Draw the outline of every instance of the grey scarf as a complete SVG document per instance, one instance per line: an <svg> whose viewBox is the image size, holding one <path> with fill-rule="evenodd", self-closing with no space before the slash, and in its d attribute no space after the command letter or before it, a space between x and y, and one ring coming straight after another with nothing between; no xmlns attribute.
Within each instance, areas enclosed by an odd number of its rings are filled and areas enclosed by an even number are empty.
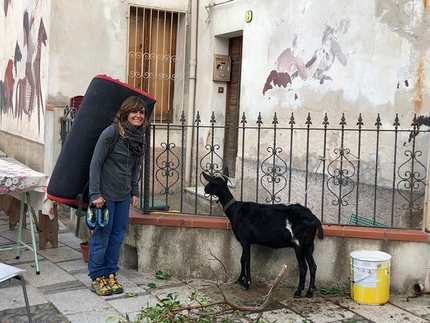
<svg viewBox="0 0 430 323"><path fill-rule="evenodd" d="M141 130L137 128L132 125L127 121L124 123L124 127L125 133L129 143L130 149L135 155L139 156L143 155L144 151L143 146L144 148L144 136Z"/></svg>

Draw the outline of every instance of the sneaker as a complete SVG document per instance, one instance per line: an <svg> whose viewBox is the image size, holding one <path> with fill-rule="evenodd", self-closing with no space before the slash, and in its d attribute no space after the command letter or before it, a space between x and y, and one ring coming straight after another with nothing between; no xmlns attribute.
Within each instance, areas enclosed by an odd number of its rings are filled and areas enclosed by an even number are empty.
<svg viewBox="0 0 430 323"><path fill-rule="evenodd" d="M109 213L106 202L103 207L101 209L97 209L97 222L100 227L104 227L108 224L109 218Z"/></svg>
<svg viewBox="0 0 430 323"><path fill-rule="evenodd" d="M107 279L104 277L97 277L91 284L91 290L97 294L98 295L103 296L107 296L112 295L113 292Z"/></svg>
<svg viewBox="0 0 430 323"><path fill-rule="evenodd" d="M111 289L114 294L118 294L123 293L123 288L121 284L119 284L114 274L110 274L108 280L107 279L109 285Z"/></svg>
<svg viewBox="0 0 430 323"><path fill-rule="evenodd" d="M87 210L86 217L86 222L87 226L90 230L94 230L97 223L96 209L94 206L90 205Z"/></svg>

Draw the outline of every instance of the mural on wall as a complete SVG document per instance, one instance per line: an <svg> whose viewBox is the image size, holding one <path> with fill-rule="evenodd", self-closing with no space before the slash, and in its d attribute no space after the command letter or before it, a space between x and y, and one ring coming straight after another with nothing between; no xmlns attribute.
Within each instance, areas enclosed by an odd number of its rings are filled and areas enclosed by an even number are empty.
<svg viewBox="0 0 430 323"><path fill-rule="evenodd" d="M311 58L305 62L305 57L295 53L297 45L297 35L294 40L292 46L284 50L279 56L275 63L275 69L270 72L263 87L262 91L263 95L274 86L286 88L288 84L292 84L295 78L299 77L304 80L311 78L318 80L321 85L327 80L333 80L328 71L337 60L342 66L347 66L347 59L338 41L338 35L347 33L350 24L349 20L342 20L336 29L327 25L323 33L321 45L315 50Z"/></svg>
<svg viewBox="0 0 430 323"><path fill-rule="evenodd" d="M42 1L37 1L34 8L24 8L24 11L17 12L14 6L17 2L10 0L4 0L4 15L9 18L6 25L14 19L20 19L22 22L22 29L16 33L15 39L10 37L5 41L14 42L11 44L6 44L5 48L14 49L9 52L3 53L9 57L2 57L7 63L3 71L0 70L0 88L0 101L1 121L7 119L9 124L12 122L27 127L27 123L32 128L37 128L37 134L41 134L44 112L44 103L42 89L42 57L44 54L43 48L47 47L47 33L41 13L40 5ZM28 129L23 133L31 133L36 129ZM30 0L29 4L33 4Z"/></svg>
<svg viewBox="0 0 430 323"><path fill-rule="evenodd" d="M13 0L4 0L4 13L6 17L7 15L8 9L12 1Z"/></svg>

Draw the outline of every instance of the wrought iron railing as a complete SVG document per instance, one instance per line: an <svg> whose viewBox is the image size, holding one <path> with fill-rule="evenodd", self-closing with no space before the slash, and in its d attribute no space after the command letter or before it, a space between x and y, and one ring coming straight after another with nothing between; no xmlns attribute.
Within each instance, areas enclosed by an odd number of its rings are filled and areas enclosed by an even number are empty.
<svg viewBox="0 0 430 323"><path fill-rule="evenodd" d="M289 119L287 126L281 126L276 113L268 126L264 125L260 114L254 127L243 113L238 130L240 140L234 184L231 189L236 199L267 203L291 203L298 202L309 207L327 224L363 225L421 229L427 167L427 152L428 140L425 136L417 137L418 133L426 133L415 120L403 121L407 128L401 128L398 115L384 125L378 114L370 127L365 127L362 116L358 116L355 127L348 128L345 116L340 116L339 127L331 127L326 113L319 124L308 114L303 127L298 127L293 113ZM217 198L204 196L201 172L221 173L226 162L222 158L223 136L226 127L231 125L220 126L213 113L208 124L203 126L198 112L192 125L187 125L183 114L179 124L172 124L168 117L167 124L151 124L150 178L145 179L150 182L149 209L162 209L186 213L212 215L222 213L215 203ZM192 133L192 157L187 159L186 137ZM191 170L188 174L184 171L188 163ZM251 132L253 143L247 141Z"/></svg>
<svg viewBox="0 0 430 323"><path fill-rule="evenodd" d="M222 211L215 197L205 196L203 189L205 183L201 176L202 172L221 173L226 162L223 158L224 135L226 127L235 127L239 138L234 179L230 179L232 192L237 200L252 201L262 203L300 203L309 207L326 224L333 224L422 229L424 197L427 172L427 154L428 146L427 129L422 130L417 119L400 121L397 115L390 121L382 121L379 114L367 127L360 113L353 127L348 127L346 117L342 114L332 127L326 112L318 122L309 115L301 122L296 121L293 112L288 120L280 121L275 113L269 125L265 124L260 114L253 123L243 114L238 126L231 125L223 120L217 120L213 112L206 125L198 112L192 125L186 123L186 117L183 112L178 123L172 123L168 112L166 124L151 124L148 130L148 144L144 175L141 184L146 190L142 189L141 205L144 213L155 210L206 215L221 215Z"/></svg>
<svg viewBox="0 0 430 323"><path fill-rule="evenodd" d="M63 116L60 119L61 124L60 127L61 145L62 147L73 123L73 121L76 115L78 110L75 108L66 106L66 107L63 112Z"/></svg>

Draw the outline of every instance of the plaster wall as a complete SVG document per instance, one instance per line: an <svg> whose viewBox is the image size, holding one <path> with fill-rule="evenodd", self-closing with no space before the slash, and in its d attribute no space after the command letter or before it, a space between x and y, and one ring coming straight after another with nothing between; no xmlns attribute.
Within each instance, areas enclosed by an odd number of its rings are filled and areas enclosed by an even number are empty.
<svg viewBox="0 0 430 323"><path fill-rule="evenodd" d="M215 256L225 264L229 281L237 280L240 270L241 247L230 230L208 229L143 225L130 225L125 244L137 250L138 271L147 273L167 270L171 270L174 276L180 279L202 278L209 279L224 279L223 269L220 264L211 254ZM424 282L427 266L428 256L419 257L415 255L429 255L429 243L388 241L365 239L326 237L321 241L315 238L315 248L314 257L318 267L316 283L317 287L330 287L340 286L345 290L349 290L350 266L350 252L357 250L381 250L391 255L390 288L394 292L408 292L413 293L413 284ZM288 265L288 273L281 283L287 286L296 287L298 283L298 267L294 252L292 248L275 250L268 248L253 245L251 249L251 274L254 282L262 282L273 283L284 263Z"/></svg>
<svg viewBox="0 0 430 323"><path fill-rule="evenodd" d="M51 50L48 97L48 103L56 105L68 104L71 97L85 94L87 88L93 77L99 74L105 74L124 82L126 78L127 69L128 17L129 5L133 5L160 8L160 2L152 0L119 1L115 0L97 0L89 2L84 0L79 0L71 2L66 2L59 0L52 0L52 24L56 26L51 30L52 44ZM163 1L162 9L184 11L188 11L188 0L182 0L178 1L172 0Z"/></svg>
<svg viewBox="0 0 430 323"><path fill-rule="evenodd" d="M60 153L62 144L61 139L61 124L60 120L63 115L64 111L64 107L55 107L51 106L46 112L46 124L48 125L45 130L45 136L44 163L44 172L47 174L51 174L55 166L55 163Z"/></svg>
<svg viewBox="0 0 430 323"><path fill-rule="evenodd" d="M1 149L8 157L12 157L17 160L29 167L39 172L44 173L44 145L35 141L28 140L22 137L11 134L7 132L0 132L0 145Z"/></svg>
<svg viewBox="0 0 430 323"><path fill-rule="evenodd" d="M365 127L374 128L379 113L381 118L381 129L391 129L397 113L403 121L399 128L410 129L414 114L428 115L430 111L428 105L430 82L426 77L430 56L428 44L430 12L425 1L391 1L368 0L358 3L347 1L271 1L270 6L263 1L233 1L213 7L211 1L199 1L198 52L196 106L202 116L210 117L210 111L216 111L218 122L223 123L227 97L216 92L219 82L212 82L213 54L228 54L228 38L243 34L243 44L240 111L245 113L249 121L254 123L260 112L265 123L270 123L276 112L279 124L287 125L292 112L299 127L305 127L306 116L310 113L314 127L323 127L322 120L327 112L331 127L338 127L343 113L349 127L355 127L360 113ZM250 144L244 150L248 159L256 155L256 148L251 146L255 138L251 132L247 140ZM423 136L417 140L417 147L427 154L428 138ZM251 22L245 22L245 13L252 10L253 18ZM385 162L391 162L391 152L387 152ZM341 138L334 136L332 142L339 144ZM374 143L364 138L363 145L370 145ZM371 160L373 156L362 156L366 160ZM201 133L203 141L207 133ZM222 137L217 137L218 142L222 142ZM390 142L386 139L382 146ZM310 138L317 142L319 138Z"/></svg>
<svg viewBox="0 0 430 323"><path fill-rule="evenodd" d="M13 157L29 166L33 166L36 170L43 171L43 149L45 130L45 109L48 72L49 40L48 36L50 25L50 1L38 1L25 0L21 1L5 1L0 4L0 37L1 41L0 52L0 147L8 156Z"/></svg>

